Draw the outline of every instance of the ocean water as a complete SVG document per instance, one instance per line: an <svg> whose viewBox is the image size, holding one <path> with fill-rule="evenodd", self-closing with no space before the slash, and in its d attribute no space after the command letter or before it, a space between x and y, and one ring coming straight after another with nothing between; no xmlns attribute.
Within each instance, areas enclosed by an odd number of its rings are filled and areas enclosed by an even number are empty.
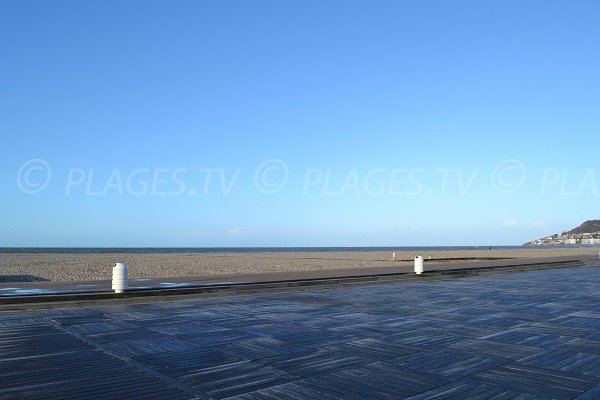
<svg viewBox="0 0 600 400"><path fill-rule="evenodd" d="M88 248L80 247L51 247L47 248L39 247L24 247L20 248L14 247L0 248L0 253L18 254L21 253L60 253L79 254L102 253L210 253L218 252L223 253L254 253L277 252L378 252L422 251L420 252L433 251L470 250L487 250L490 246L415 246L413 247L401 246L395 247L128 247L124 248L114 247L93 247ZM540 247L520 246L491 246L494 250L517 250ZM576 248L576 246L547 246L546 248Z"/></svg>

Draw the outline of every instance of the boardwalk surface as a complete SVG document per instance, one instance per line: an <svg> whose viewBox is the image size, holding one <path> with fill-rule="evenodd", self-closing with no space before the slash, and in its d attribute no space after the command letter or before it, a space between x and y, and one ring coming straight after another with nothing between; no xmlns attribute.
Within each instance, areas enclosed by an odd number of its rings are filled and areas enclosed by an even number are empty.
<svg viewBox="0 0 600 400"><path fill-rule="evenodd" d="M405 399L600 399L600 267L584 267L430 282L408 282L315 291L266 294L148 304L8 312L0 313L0 399L119 399Z"/></svg>

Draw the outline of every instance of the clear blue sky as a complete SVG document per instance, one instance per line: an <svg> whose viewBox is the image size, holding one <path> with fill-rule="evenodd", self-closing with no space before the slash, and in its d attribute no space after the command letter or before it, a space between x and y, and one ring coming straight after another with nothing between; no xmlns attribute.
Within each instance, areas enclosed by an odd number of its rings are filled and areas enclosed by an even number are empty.
<svg viewBox="0 0 600 400"><path fill-rule="evenodd" d="M0 163L0 246L231 246L512 245L567 229L600 215L600 137L600 33L598 1L93 1L5 1L0 2L0 131L3 139Z"/></svg>

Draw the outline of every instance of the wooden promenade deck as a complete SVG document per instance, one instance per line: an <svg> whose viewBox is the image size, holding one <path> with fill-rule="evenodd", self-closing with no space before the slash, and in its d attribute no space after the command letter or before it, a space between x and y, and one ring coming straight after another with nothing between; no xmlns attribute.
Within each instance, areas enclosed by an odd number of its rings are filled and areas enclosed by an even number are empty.
<svg viewBox="0 0 600 400"><path fill-rule="evenodd" d="M335 288L328 290L245 295L178 301L47 309L33 307L28 311L0 312L0 399L209 399L495 399L600 399L600 267L580 267L449 280L396 282L370 286Z"/></svg>

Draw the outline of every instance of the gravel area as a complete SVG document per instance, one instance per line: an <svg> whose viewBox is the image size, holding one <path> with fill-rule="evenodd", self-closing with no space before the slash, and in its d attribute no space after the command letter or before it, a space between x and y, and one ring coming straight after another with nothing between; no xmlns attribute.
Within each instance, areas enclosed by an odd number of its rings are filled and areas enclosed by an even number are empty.
<svg viewBox="0 0 600 400"><path fill-rule="evenodd" d="M394 266L412 263L415 252L396 252L396 262L392 261L392 252L274 252L270 253L109 253L69 254L44 253L38 254L0 254L0 282L33 281L77 281L111 279L112 265L119 260L129 263L129 277L136 278L198 276L276 272L321 270ZM434 261L444 262L440 259L455 258L530 258L564 256L588 254L598 254L596 249L534 249L523 250L432 251L422 254L426 259L430 254Z"/></svg>

